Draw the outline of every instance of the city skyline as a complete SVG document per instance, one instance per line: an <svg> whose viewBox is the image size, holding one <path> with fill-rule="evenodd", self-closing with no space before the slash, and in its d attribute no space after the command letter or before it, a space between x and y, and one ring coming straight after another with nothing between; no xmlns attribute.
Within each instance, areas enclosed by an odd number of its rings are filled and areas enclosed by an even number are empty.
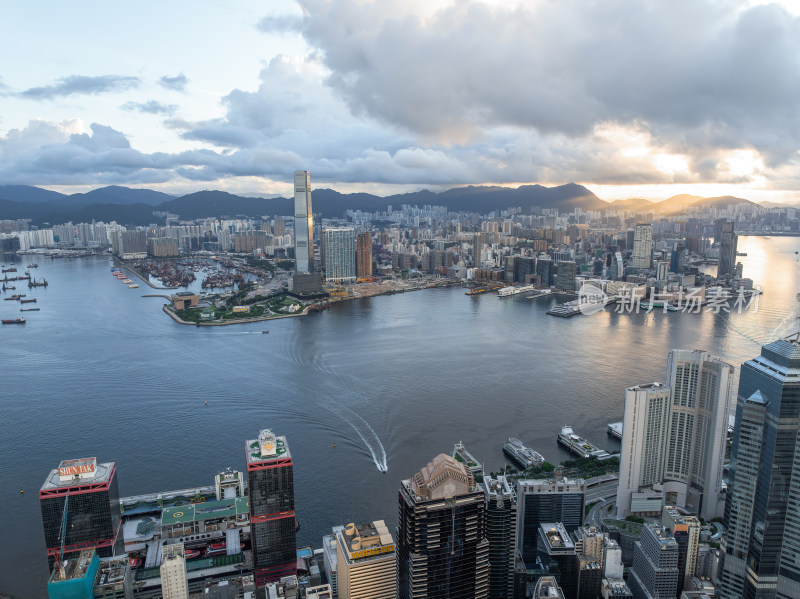
<svg viewBox="0 0 800 599"><path fill-rule="evenodd" d="M798 170L797 79L792 57L797 51L800 4L792 0L780 2L707 0L663 5L620 0L609 5L579 3L397 2L363 5L357 1L282 0L266 9L255 2L201 8L181 1L166 7L146 3L135 8L90 3L91 19L55 4L43 15L30 5L9 6L2 29L5 51L17 59L0 67L0 90L5 108L0 128L0 183L40 185L63 191L81 191L109 184L149 187L176 194L214 187L233 192L270 195L283 193L282 173L303 167L313 172L319 186L381 194L473 184L581 183L608 200L638 197L657 199L685 193L708 197L732 195L758 201L799 202ZM25 53L14 52L33 37L38 42ZM225 44L208 44L209 31L226 40ZM403 52L397 54L395 39L403 31Z"/></svg>

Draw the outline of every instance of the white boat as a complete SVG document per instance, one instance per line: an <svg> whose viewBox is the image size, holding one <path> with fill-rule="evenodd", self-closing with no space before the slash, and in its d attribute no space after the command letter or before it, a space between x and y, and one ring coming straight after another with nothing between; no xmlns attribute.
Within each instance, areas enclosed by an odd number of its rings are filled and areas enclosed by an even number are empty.
<svg viewBox="0 0 800 599"><path fill-rule="evenodd" d="M139 285L137 284L132 284L128 285L129 290L130 289L134 289L139 288Z"/></svg>
<svg viewBox="0 0 800 599"><path fill-rule="evenodd" d="M568 426L564 426L559 434L557 438L558 442L565 446L569 450L580 457L587 458L594 456L600 459L607 459L611 454L599 448L587 440L575 434L572 428Z"/></svg>
<svg viewBox="0 0 800 599"><path fill-rule="evenodd" d="M526 446L518 438L509 438L503 447L503 451L525 470L534 467L540 466L545 460L543 456L534 450Z"/></svg>

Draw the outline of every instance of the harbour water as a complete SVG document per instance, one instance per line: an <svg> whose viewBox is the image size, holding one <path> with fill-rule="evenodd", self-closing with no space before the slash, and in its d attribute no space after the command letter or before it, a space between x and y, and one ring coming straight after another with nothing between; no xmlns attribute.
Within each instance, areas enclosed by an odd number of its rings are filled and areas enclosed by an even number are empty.
<svg viewBox="0 0 800 599"><path fill-rule="evenodd" d="M624 387L665 378L667 352L673 348L706 348L737 366L759 352L759 344L796 331L800 238L742 237L739 242L745 274L765 289L756 312L684 314L680 313L618 314L611 308L597 314L564 319L545 315L548 308L565 299L553 295L529 300L524 294L499 300L494 293L466 297L462 288L438 289L345 302L312 316L232 326L199 328L177 324L162 312L163 298L142 298L151 288L129 289L110 275L111 261L105 257L64 260L35 259L41 266L31 274L48 279L49 287L24 290L42 310L25 314L25 326L0 326L0 428L4 465L0 470L0 511L5 542L0 545L0 592L38 599L45 597L47 568L37 492L47 473L65 458L96 456L100 461L116 461L121 494L128 495L211 484L212 475L224 467L244 468L244 441L266 426L287 437L295 462L296 512L301 526L297 542L317 546L333 525L384 518L392 531L396 525L398 483L459 440L491 472L506 462L501 448L509 436L516 437L552 462L571 458L555 439L565 423L603 449L617 452L620 443L606 434L607 423L621 420ZM20 317L19 303L0 301L1 318ZM3 263L23 270L31 257L2 256Z"/></svg>

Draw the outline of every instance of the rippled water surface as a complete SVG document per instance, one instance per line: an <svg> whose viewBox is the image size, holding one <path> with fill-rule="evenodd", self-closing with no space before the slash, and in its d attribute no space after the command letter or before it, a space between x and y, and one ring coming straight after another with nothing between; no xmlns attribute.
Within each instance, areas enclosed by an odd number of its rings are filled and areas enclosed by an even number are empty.
<svg viewBox="0 0 800 599"><path fill-rule="evenodd" d="M244 468L244 441L266 426L287 437L295 462L296 510L301 527L297 542L317 546L333 524L380 519L396 526L398 484L439 452L449 452L459 440L491 471L503 465L502 445L508 436L517 436L553 462L569 457L556 443L557 430L566 423L608 451L620 446L606 435L606 423L621 419L623 390L628 385L664 379L667 352L673 348L706 348L737 366L759 352L759 344L796 331L800 238L739 238L745 272L766 290L755 312L727 314L620 314L610 311L565 320L544 314L556 298L466 296L461 288L431 290L345 302L325 312L307 317L224 327L179 326L161 312L164 299L140 297L154 291L144 285L132 291L111 276L109 259L46 260L32 274L49 279L49 287L20 291L38 299L24 326L0 326L0 439L5 464L0 470L0 501L4 541L0 546L0 590L22 597L46 598L46 559L37 492L48 472L64 458L95 456L101 461L116 461L120 492L125 495L211 484L213 475L224 467ZM0 317L20 317L18 302L0 301ZM3 263L25 268L27 257L4 256Z"/></svg>

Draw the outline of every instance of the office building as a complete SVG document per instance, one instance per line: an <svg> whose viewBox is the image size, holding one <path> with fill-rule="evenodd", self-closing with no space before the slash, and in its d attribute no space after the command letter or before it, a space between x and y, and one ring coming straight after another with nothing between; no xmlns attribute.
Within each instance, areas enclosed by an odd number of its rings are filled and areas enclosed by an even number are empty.
<svg viewBox="0 0 800 599"><path fill-rule="evenodd" d="M628 584L632 592L634 599L666 599L676 597L679 574L678 567L678 545L667 529L656 523L651 522L643 526L640 539L635 545L633 566L629 572Z"/></svg>
<svg viewBox="0 0 800 599"><path fill-rule="evenodd" d="M575 291L575 282L577 271L577 267L575 261L560 261L558 265L558 279L557 277L558 288L571 293Z"/></svg>
<svg viewBox="0 0 800 599"><path fill-rule="evenodd" d="M700 522L696 517L683 515L673 506L665 506L663 511L662 522L676 541L678 548L678 567L679 573L677 594L682 593L686 585L695 575L697 564L701 527Z"/></svg>
<svg viewBox="0 0 800 599"><path fill-rule="evenodd" d="M175 543L177 544L163 545L161 550L162 556L160 570L163 599L189 599L188 583L186 575L185 547L183 543Z"/></svg>
<svg viewBox="0 0 800 599"><path fill-rule="evenodd" d="M577 599L579 576L579 564L574 543L567 531L561 523L542 523L539 528L538 542L539 560L545 572L555 577L563 593L565 599Z"/></svg>
<svg viewBox="0 0 800 599"><path fill-rule="evenodd" d="M296 272L313 272L314 261L313 232L314 225L311 196L310 175L309 171L294 171L294 229Z"/></svg>
<svg viewBox="0 0 800 599"><path fill-rule="evenodd" d="M305 599L334 599L334 595L332 589L327 583L323 585L319 585L312 587L307 587L305 591Z"/></svg>
<svg viewBox="0 0 800 599"><path fill-rule="evenodd" d="M366 232L358 233L356 237L356 273L358 278L367 278L372 276L372 233L368 231Z"/></svg>
<svg viewBox="0 0 800 599"><path fill-rule="evenodd" d="M603 577L603 566L602 562L599 558L577 555L577 587L575 595L578 599L596 599L600 593Z"/></svg>
<svg viewBox="0 0 800 599"><path fill-rule="evenodd" d="M633 249L632 256L632 267L638 269L650 269L652 265L653 239L653 234L652 225L648 224L637 224L634 231Z"/></svg>
<svg viewBox="0 0 800 599"><path fill-rule="evenodd" d="M489 573L488 543L485 538L485 498L483 490L476 485L472 473L463 465L450 456L441 453L410 479L402 481L399 496L400 511L397 538L397 599L488 599Z"/></svg>
<svg viewBox="0 0 800 599"><path fill-rule="evenodd" d="M547 258L538 258L536 262L536 274L540 275L541 283L541 288L547 288L551 287L553 279L553 264L551 259Z"/></svg>
<svg viewBox="0 0 800 599"><path fill-rule="evenodd" d="M345 528L340 525L332 527L332 534L323 536L323 567L325 571L327 579L331 587L334 594L338 594L338 589L337 570L338 564L337 549L338 545L336 536L338 532Z"/></svg>
<svg viewBox="0 0 800 599"><path fill-rule="evenodd" d="M515 494L513 488L505 476L491 477L486 475L482 484L485 495L486 523L486 538L489 544L489 562L490 566L489 597L493 599L512 599L514 590L514 558L516 554L516 526L517 508Z"/></svg>
<svg viewBox="0 0 800 599"><path fill-rule="evenodd" d="M551 522L560 522L569 534L583 524L585 501L585 483L583 479L556 478L552 479L529 480L525 479L517 481L517 546L526 564L533 564L537 561L539 531L541 524Z"/></svg>
<svg viewBox="0 0 800 599"><path fill-rule="evenodd" d="M554 577L550 576L541 576L534 587L533 599L565 599L565 595Z"/></svg>
<svg viewBox="0 0 800 599"><path fill-rule="evenodd" d="M721 515L723 506L722 468L725 452L728 408L734 368L700 350L673 350L668 357L667 382L636 386L626 389L619 485L617 499L617 517L622 518L632 513L658 515L664 503L690 510L709 520Z"/></svg>
<svg viewBox="0 0 800 599"><path fill-rule="evenodd" d="M514 283L526 284L526 277L536 274L536 259L532 257L515 256L517 257L507 257L511 259L511 278L508 272L506 274L506 281L511 283L512 279Z"/></svg>
<svg viewBox="0 0 800 599"><path fill-rule="evenodd" d="M600 597L603 599L633 599L633 596L628 586L621 577L618 578L603 578L601 585Z"/></svg>
<svg viewBox="0 0 800 599"><path fill-rule="evenodd" d="M294 499L293 462L289 447L285 437L277 437L268 429L263 429L257 439L246 441L246 453L253 562L256 584L259 588L268 582L296 574L296 547Z"/></svg>
<svg viewBox="0 0 800 599"><path fill-rule="evenodd" d="M746 362L741 368L729 474L729 483L723 523L727 531L720 548L718 596L724 599L761 597L786 599L800 597L800 466L800 439L798 433L800 417L800 349L799 334L777 341L762 346L761 355Z"/></svg>
<svg viewBox="0 0 800 599"><path fill-rule="evenodd" d="M355 230L351 228L341 227L323 229L322 234L323 265L325 276L327 282L351 283L356 281L356 237Z"/></svg>
<svg viewBox="0 0 800 599"><path fill-rule="evenodd" d="M108 557L123 553L123 539L120 529L120 516L119 495L115 464L111 462L98 464L95 457L62 461L58 468L51 471L40 490L39 495L48 558L50 565L60 552L62 523L66 517L66 536L63 541L65 556L91 548L96 549L98 557Z"/></svg>
<svg viewBox="0 0 800 599"><path fill-rule="evenodd" d="M100 559L98 570L95 577L93 593L94 599L133 599L133 582L132 571L129 558L125 556Z"/></svg>
<svg viewBox="0 0 800 599"><path fill-rule="evenodd" d="M730 221L724 221L721 226L719 259L717 277L732 276L735 272L738 237L734 231L734 222Z"/></svg>
<svg viewBox="0 0 800 599"><path fill-rule="evenodd" d="M632 504L634 494L638 493L640 489L660 483L663 478L663 470L669 421L671 390L662 383L652 383L626 388L625 399L622 446L620 454L620 475L617 496L617 518L623 518L633 512L640 512L640 507Z"/></svg>
<svg viewBox="0 0 800 599"><path fill-rule="evenodd" d="M336 532L336 586L339 599L392 599L396 598L397 565L394 541L383 520L362 524L350 524Z"/></svg>

